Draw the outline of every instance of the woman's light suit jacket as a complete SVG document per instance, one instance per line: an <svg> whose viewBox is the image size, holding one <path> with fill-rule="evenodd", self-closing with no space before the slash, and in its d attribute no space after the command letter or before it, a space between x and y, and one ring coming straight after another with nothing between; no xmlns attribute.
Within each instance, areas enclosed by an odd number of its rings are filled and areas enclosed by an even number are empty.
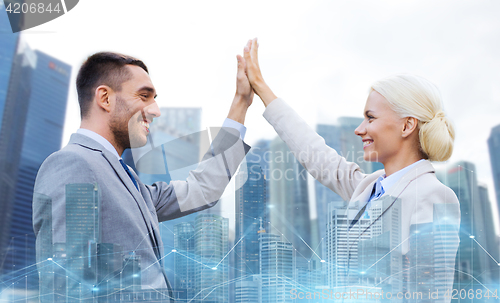
<svg viewBox="0 0 500 303"><path fill-rule="evenodd" d="M338 261L327 263L336 275L345 275L341 278L329 279L329 287L345 286L356 283L370 287L379 287L395 291L425 291L418 302L426 302L430 292L438 291L438 300L429 300L429 302L448 302L443 293L452 288L456 253L458 248L459 238L460 211L457 197L453 191L437 179L432 164L426 160L417 164L390 188L384 194L380 199L372 202L369 220L360 220L345 231L346 243L335 243L346 246L348 258L342 263L342 257L329 259ZM273 127L298 160L315 179L341 196L349 204L344 209L351 224L353 215L369 200L375 181L386 172L380 170L370 174L364 174L356 163L348 162L333 149L326 145L324 140L289 106L283 100L278 98L268 105L263 115Z"/></svg>

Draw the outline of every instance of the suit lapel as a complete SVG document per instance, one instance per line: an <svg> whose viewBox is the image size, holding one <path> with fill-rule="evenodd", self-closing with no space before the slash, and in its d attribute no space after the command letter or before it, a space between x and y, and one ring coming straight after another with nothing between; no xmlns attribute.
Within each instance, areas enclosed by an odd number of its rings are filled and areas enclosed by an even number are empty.
<svg viewBox="0 0 500 303"><path fill-rule="evenodd" d="M100 151L102 155L110 165L118 177L127 189L134 199L142 215L153 245L157 245L154 239L154 231L152 225L152 218L143 198L135 186L127 173L121 165L116 156L109 151L96 141L82 134L74 133L70 139L70 144L77 144L83 147L91 149L96 151Z"/></svg>

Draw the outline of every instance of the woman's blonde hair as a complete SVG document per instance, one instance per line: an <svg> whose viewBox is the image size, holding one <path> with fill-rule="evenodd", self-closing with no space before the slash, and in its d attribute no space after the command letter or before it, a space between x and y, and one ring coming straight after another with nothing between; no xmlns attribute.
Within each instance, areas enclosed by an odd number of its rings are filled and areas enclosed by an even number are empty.
<svg viewBox="0 0 500 303"><path fill-rule="evenodd" d="M434 161L446 161L451 157L455 135L453 126L442 110L441 96L436 86L428 80L417 76L405 74L400 74L375 82L370 88L382 95L389 103L391 108L402 118L407 117L413 117L418 119L419 137L420 148L425 158Z"/></svg>

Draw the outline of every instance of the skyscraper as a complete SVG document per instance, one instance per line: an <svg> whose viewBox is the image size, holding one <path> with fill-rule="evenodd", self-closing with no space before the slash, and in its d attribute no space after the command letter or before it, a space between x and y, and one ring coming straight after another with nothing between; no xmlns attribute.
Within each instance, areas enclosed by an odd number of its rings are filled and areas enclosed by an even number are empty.
<svg viewBox="0 0 500 303"><path fill-rule="evenodd" d="M183 222L175 225L174 228L174 248L176 251L174 259L174 273L175 277L174 284L174 288L178 295L176 299L186 300L187 301L191 299L188 295L188 291L194 287L196 262L194 261L196 258L194 252L195 246L194 229L192 223L188 222Z"/></svg>
<svg viewBox="0 0 500 303"><path fill-rule="evenodd" d="M500 282L499 268L495 260L500 260L500 249L499 244L497 241L496 228L495 230L494 202L490 200L487 185L479 182L478 184L479 198L480 203L479 203L481 211L484 216L484 224L485 244L485 248L494 258L487 258L488 262L488 267L492 270L490 278L498 282Z"/></svg>
<svg viewBox="0 0 500 303"><path fill-rule="evenodd" d="M0 35L0 111L0 187L2 194L0 198L1 219L0 228L0 255L3 260L0 274L7 274L11 272L15 275L28 277L27 285L36 289L37 274L25 274L35 272L35 240L31 218L31 209L34 181L38 168L47 156L61 147L62 134L65 115L71 70L70 66L39 51L32 51L22 39L21 35L2 31ZM5 11L0 10L0 29L5 30L10 29ZM26 288L26 281L22 281L22 287Z"/></svg>
<svg viewBox="0 0 500 303"><path fill-rule="evenodd" d="M487 248L491 243L486 230L485 221L489 214L484 213L485 209L479 205L480 201L480 191L478 186L476 170L472 162L461 161L448 166L446 172L441 172L437 175L440 180L454 191L460 202L460 211L461 215L460 230L460 243L457 254L455 269L455 282L454 289L473 289L478 281L481 283L489 283L491 277L491 273L488 264L489 255L480 247Z"/></svg>
<svg viewBox="0 0 500 303"><path fill-rule="evenodd" d="M277 137L271 143L271 160L269 176L270 180L270 217L271 227L269 232L279 234L283 234L285 241L290 241L300 254L308 258L312 255L311 247L316 247L317 243L312 243L313 236L312 232L317 229L311 226L311 221L309 207L308 184L308 173L295 158L286 145L281 139Z"/></svg>
<svg viewBox="0 0 500 303"><path fill-rule="evenodd" d="M93 184L81 183L83 184L66 184L66 251L68 256L67 261L67 272L68 278L67 287L68 297L77 298L91 298L97 281L96 274L98 270L95 258L97 255L97 244L100 237L99 222L99 195L97 185Z"/></svg>
<svg viewBox="0 0 500 303"><path fill-rule="evenodd" d="M246 161L250 163L256 163L260 164L263 173L266 177L266 201L270 202L270 172L271 152L270 148L271 140L262 139L253 144L249 152L246 156Z"/></svg>
<svg viewBox="0 0 500 303"><path fill-rule="evenodd" d="M19 164L25 126L31 90L30 85L31 75L34 64L31 54L25 52L26 44L20 39L20 35L10 33L10 27L5 10L1 9L0 14L0 108L0 191L1 195L0 200L0 260L4 260L0 268L0 276L17 269L14 259L7 258L7 254L12 250L11 237L10 233L11 229L12 212L14 201Z"/></svg>
<svg viewBox="0 0 500 303"><path fill-rule="evenodd" d="M260 275L253 275L241 280L238 280L235 284L235 303L253 303L260 302L261 294L261 284L260 286L261 280Z"/></svg>
<svg viewBox="0 0 500 303"><path fill-rule="evenodd" d="M236 197L235 201L236 205L235 222L235 279L243 276L259 274L259 233L263 232L260 227L261 222L267 222L268 218L267 212L266 189L266 180L261 168L260 164L247 162L247 165L243 164L240 169L240 171L236 177Z"/></svg>
<svg viewBox="0 0 500 303"><path fill-rule="evenodd" d="M500 125L496 125L492 130L487 142L488 142L489 153L490 157L492 174L493 174L494 188L496 195L496 202L500 210L500 152L499 154L500 146Z"/></svg>
<svg viewBox="0 0 500 303"><path fill-rule="evenodd" d="M349 274L349 271L356 272L358 264L358 253L357 240L370 240L370 235L365 233L358 239L355 237L348 237L349 233L349 222L348 218L354 218L359 210L356 208L347 208L346 202L331 202L328 206L328 219L325 243L327 275L327 282L330 288L341 287L349 285L353 285L357 283L359 278L357 275ZM360 232L366 228L370 224L370 220L366 219L361 219L357 225L353 227Z"/></svg>
<svg viewBox="0 0 500 303"><path fill-rule="evenodd" d="M262 303L292 302L290 294L294 286L294 249L291 243L283 241L279 235L266 233L261 233L259 237L261 284Z"/></svg>
<svg viewBox="0 0 500 303"><path fill-rule="evenodd" d="M229 250L228 239L228 219L212 214L198 214L195 220L194 228L195 234L195 252L197 263L195 270L195 280L194 287L188 291L188 297L193 299L194 302L213 303L224 303L229 301L229 286L228 282L229 278L228 254Z"/></svg>

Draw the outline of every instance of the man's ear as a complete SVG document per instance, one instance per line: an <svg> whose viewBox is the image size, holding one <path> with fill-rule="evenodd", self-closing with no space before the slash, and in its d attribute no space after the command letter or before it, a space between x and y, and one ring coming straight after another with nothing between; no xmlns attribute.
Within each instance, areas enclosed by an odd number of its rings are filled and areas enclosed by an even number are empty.
<svg viewBox="0 0 500 303"><path fill-rule="evenodd" d="M99 109L103 110L109 113L113 107L113 102L112 98L114 94L113 90L108 86L106 85L101 85L96 88L94 101L95 101Z"/></svg>
<svg viewBox="0 0 500 303"><path fill-rule="evenodd" d="M418 119L413 117L406 117L404 121L404 123L402 133L402 137L406 138L407 137L411 135L417 128L418 124Z"/></svg>

